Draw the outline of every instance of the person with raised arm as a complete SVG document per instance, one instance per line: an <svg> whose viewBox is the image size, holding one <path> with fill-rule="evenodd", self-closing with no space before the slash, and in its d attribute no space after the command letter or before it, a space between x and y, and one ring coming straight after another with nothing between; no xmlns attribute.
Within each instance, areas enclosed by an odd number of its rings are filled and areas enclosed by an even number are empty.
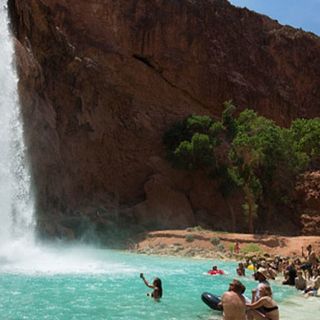
<svg viewBox="0 0 320 320"><path fill-rule="evenodd" d="M155 301L160 301L160 299L162 296L163 295L162 282L160 278L156 278L154 279L152 284L149 283L145 278L143 273L140 273L140 278L144 281L145 285L153 290L151 294L149 292L147 295L152 297Z"/></svg>

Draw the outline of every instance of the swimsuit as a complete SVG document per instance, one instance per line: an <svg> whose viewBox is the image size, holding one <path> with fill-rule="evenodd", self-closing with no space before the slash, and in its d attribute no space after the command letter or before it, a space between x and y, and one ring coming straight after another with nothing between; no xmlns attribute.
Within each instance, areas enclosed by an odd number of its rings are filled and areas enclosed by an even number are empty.
<svg viewBox="0 0 320 320"><path fill-rule="evenodd" d="M255 310L266 316L266 318L264 319L270 320L270 318L266 315L270 312L278 309L278 306L269 307L265 307L263 306L258 308Z"/></svg>
<svg viewBox="0 0 320 320"><path fill-rule="evenodd" d="M278 306L268 307L263 306L258 309L258 310L264 314L265 314L278 309Z"/></svg>

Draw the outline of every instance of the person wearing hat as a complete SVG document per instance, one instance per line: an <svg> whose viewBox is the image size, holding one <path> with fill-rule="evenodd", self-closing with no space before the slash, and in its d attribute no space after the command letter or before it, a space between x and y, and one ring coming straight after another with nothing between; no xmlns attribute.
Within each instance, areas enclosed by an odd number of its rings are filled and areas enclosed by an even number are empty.
<svg viewBox="0 0 320 320"><path fill-rule="evenodd" d="M260 299L261 295L261 290L262 286L269 286L270 288L270 285L267 279L268 277L268 273L267 269L260 267L254 275L254 279L259 282L257 286L257 288L252 290L252 303Z"/></svg>

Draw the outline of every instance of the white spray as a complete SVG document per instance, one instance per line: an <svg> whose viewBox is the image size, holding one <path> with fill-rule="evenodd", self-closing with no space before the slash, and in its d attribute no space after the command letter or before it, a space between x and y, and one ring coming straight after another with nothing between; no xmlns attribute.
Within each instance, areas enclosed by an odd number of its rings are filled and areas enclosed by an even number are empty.
<svg viewBox="0 0 320 320"><path fill-rule="evenodd" d="M34 241L34 226L33 201L31 193L30 182L30 176L25 156L26 152L23 137L23 127L21 119L20 108L17 87L18 80L14 60L14 50L12 38L9 29L9 22L7 10L7 0L0 0L0 257L9 249L18 242L23 242L24 246Z"/></svg>
<svg viewBox="0 0 320 320"><path fill-rule="evenodd" d="M0 0L0 273L37 273L55 274L60 273L91 273L138 272L115 258L114 254L108 251L77 244L72 245L63 243L42 244L35 240L34 200L32 196L30 176L26 159L26 150L23 137L23 127L17 87L18 79L14 59L14 46L10 32L7 5L7 0Z"/></svg>

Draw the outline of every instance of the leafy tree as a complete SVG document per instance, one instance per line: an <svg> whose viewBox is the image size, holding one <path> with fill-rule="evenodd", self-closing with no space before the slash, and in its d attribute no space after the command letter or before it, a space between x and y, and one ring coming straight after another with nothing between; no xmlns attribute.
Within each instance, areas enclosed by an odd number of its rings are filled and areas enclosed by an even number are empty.
<svg viewBox="0 0 320 320"><path fill-rule="evenodd" d="M271 182L275 168L275 160L279 152L279 146L280 132L274 122L258 115L253 110L244 110L239 116L236 122L237 126L237 132L232 142L229 157L232 162L233 170L239 181L245 197L244 209L248 220L248 226L249 232L253 233L253 222L257 215L258 205L260 198L263 194L263 177L267 177Z"/></svg>
<svg viewBox="0 0 320 320"><path fill-rule="evenodd" d="M210 178L215 179L218 183L219 189L227 204L231 215L233 228L235 228L235 217L233 209L228 200L233 192L238 188L242 190L245 200L243 207L248 224L249 231L254 233L254 220L257 216L262 200L268 207L266 221L269 221L270 214L277 203L288 203L292 198L295 182L298 175L307 169L320 166L320 119L298 119L292 122L291 128L281 128L272 121L261 116L252 110L247 109L240 113L237 118L234 116L236 109L231 101L227 101L220 121L216 121L207 116L192 115L174 124L165 134L163 140L167 150L169 160L175 167L190 170L204 170L208 173ZM221 148L216 148L222 144Z"/></svg>
<svg viewBox="0 0 320 320"><path fill-rule="evenodd" d="M236 110L236 108L233 104L231 100L224 102L224 110L222 113L221 119L222 121L222 125L225 127L227 135L227 138L231 139L235 136L237 129L237 125L235 120L233 116Z"/></svg>
<svg viewBox="0 0 320 320"><path fill-rule="evenodd" d="M293 122L290 128L290 132L292 136L293 147L296 152L300 152L305 154L309 158L310 162L319 162L320 154L320 118L309 119L311 120L303 119L298 119Z"/></svg>
<svg viewBox="0 0 320 320"><path fill-rule="evenodd" d="M175 167L190 170L205 169L212 166L214 162L214 147L219 144L219 140L217 137L221 129L221 125L214 121L208 116L191 115L182 121L175 124L166 132L163 141L167 148L168 158Z"/></svg>

